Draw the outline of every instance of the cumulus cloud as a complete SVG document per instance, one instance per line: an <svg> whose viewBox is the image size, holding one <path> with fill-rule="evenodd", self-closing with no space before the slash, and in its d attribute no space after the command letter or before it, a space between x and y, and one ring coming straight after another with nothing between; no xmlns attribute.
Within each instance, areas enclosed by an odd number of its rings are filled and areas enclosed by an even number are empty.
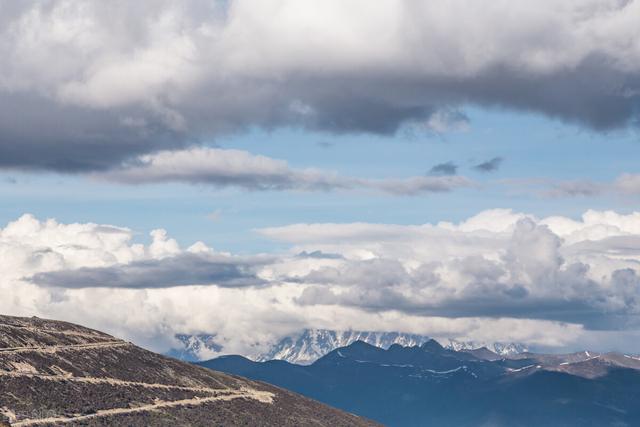
<svg viewBox="0 0 640 427"><path fill-rule="evenodd" d="M537 112L599 130L621 127L637 120L640 88L639 3L614 0L578 0L542 5L524 1L497 1L489 5L464 1L335 1L322 2L291 0L203 2L199 0L183 2L158 1L151 4L70 1L62 2L23 1L4 6L0 24L0 54L4 60L0 75L0 167L9 168L50 169L62 171L105 170L123 161L160 150L176 149L250 127L297 126L329 132L393 133L406 124L419 124L439 132L466 121L459 108L471 104Z"/></svg>
<svg viewBox="0 0 640 427"><path fill-rule="evenodd" d="M442 177L420 176L398 179L370 179L342 176L334 172L317 169L293 169L285 161L253 154L240 150L212 148L191 148L186 150L166 151L142 156L115 169L109 171L93 174L94 178L126 184L141 184L175 182L209 185L220 187L232 186L254 191L277 190L319 191L340 190L372 190L394 195L414 195L432 192L446 192L459 188L472 186L473 182L463 176L446 176Z"/></svg>
<svg viewBox="0 0 640 427"><path fill-rule="evenodd" d="M579 220L558 216L543 218L502 209L485 211L459 223L444 222L411 226L386 224L300 224L259 230L265 236L287 243L291 250L272 256L237 256L218 252L200 242L184 249L162 229L153 231L149 244L136 243L133 231L119 226L92 224L63 224L26 215L0 229L0 311L8 314L45 316L83 323L124 337L160 351L178 344L172 338L175 333L215 333L225 353L253 354L287 334L305 327L393 330L464 339L522 341L532 345L578 348L588 343L604 350L613 343L619 348L637 352L640 308L640 212L624 215L609 211L587 211Z"/></svg>
<svg viewBox="0 0 640 427"><path fill-rule="evenodd" d="M639 214L627 216L611 213L586 212L581 223L560 216L541 219L508 211L497 210L485 212L458 225L446 223L418 226L397 226L374 224L304 224L261 230L264 235L296 244L298 250L310 248L344 254L344 261L319 268L290 280L311 284L297 301L303 304L350 305L372 311L396 309L415 314L448 317L499 317L545 319L580 324L591 329L639 327L640 299L634 273L640 264L637 227L631 223ZM624 293L617 285L622 277L626 277Z"/></svg>

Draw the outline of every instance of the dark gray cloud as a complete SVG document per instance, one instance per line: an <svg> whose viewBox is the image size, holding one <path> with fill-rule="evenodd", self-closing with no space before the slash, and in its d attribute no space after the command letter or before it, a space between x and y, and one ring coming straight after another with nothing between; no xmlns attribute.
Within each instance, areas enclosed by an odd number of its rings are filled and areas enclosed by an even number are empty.
<svg viewBox="0 0 640 427"><path fill-rule="evenodd" d="M65 288L93 288L97 287L114 288L132 288L136 289L151 288L160 288L195 285L215 285L223 287L236 287L259 286L268 283L256 276L256 269L271 260L259 258L246 258L185 253L167 258L138 261L127 264L119 264L107 267L85 268L38 273L27 279L37 285Z"/></svg>
<svg viewBox="0 0 640 427"><path fill-rule="evenodd" d="M474 169L481 172L493 172L499 169L503 161L503 157L495 157L491 159L480 163L474 166Z"/></svg>
<svg viewBox="0 0 640 427"><path fill-rule="evenodd" d="M458 166L451 161L447 161L449 162L442 163L435 165L430 169L429 173L436 175L455 175L457 172Z"/></svg>
<svg viewBox="0 0 640 427"><path fill-rule="evenodd" d="M151 117L140 108L131 108L116 110L99 110L77 106L61 105L56 101L33 94L4 93L0 89L0 168L10 168L32 170L44 169L68 172L83 172L107 169L133 156L162 148L175 148L183 146L190 138L186 133L169 129L160 119ZM144 129L127 122L128 114L136 115L141 113L145 116Z"/></svg>
<svg viewBox="0 0 640 427"><path fill-rule="evenodd" d="M252 128L302 127L331 133L360 132L392 134L407 123L440 129L440 118L468 104L537 112L603 132L637 122L640 105L640 60L634 45L639 36L636 24L640 11L635 2L572 1L561 6L533 6L517 2L487 8L470 4L458 9L443 1L362 4L362 8L323 2L305 5L316 10L295 15L296 1L250 1L208 2L189 0L179 6L163 0L152 4L84 2L43 3L26 1L3 8L0 30L0 54L4 58L0 74L0 167L77 172L108 169L141 154L182 147ZM477 45L494 46L486 55L477 55ZM494 22L512 22L498 27Z"/></svg>

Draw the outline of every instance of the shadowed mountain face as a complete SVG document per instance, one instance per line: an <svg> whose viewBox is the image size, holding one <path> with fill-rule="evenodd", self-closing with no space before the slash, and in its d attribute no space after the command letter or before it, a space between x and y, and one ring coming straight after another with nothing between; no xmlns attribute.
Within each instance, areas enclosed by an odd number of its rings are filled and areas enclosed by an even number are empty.
<svg viewBox="0 0 640 427"><path fill-rule="evenodd" d="M304 425L331 426L368 426L374 423L273 386L205 369L155 354L103 333L68 323L38 319L0 316L0 425L24 426L53 425L200 426L223 425L297 426Z"/></svg>
<svg viewBox="0 0 640 427"><path fill-rule="evenodd" d="M640 359L615 353L601 354L585 352L566 355L540 355L529 353L503 359L487 349L456 351L444 348L434 341L428 341L421 346L407 347L395 345L386 350L360 342L336 350L308 366L293 365L283 361L257 363L239 356L230 356L202 362L202 366L269 382L301 393L334 406L371 418L391 426L462 426L521 427L536 426L640 426Z"/></svg>

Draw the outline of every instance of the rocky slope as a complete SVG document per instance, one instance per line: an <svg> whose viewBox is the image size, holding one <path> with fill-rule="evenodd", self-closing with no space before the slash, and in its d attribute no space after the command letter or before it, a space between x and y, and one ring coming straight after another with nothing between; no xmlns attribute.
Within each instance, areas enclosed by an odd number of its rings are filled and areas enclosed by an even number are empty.
<svg viewBox="0 0 640 427"><path fill-rule="evenodd" d="M68 323L40 319L0 316L0 425L25 426L54 425L201 426L220 425L297 426L304 425L327 426L368 426L374 423L270 385L205 369L152 353L103 333Z"/></svg>

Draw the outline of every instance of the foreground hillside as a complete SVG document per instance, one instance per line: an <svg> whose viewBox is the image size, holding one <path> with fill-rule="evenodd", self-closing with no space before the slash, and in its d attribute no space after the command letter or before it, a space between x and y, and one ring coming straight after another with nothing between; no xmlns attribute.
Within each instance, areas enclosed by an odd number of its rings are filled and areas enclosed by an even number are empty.
<svg viewBox="0 0 640 427"><path fill-rule="evenodd" d="M335 350L309 366L294 365L284 361L254 362L239 356L227 356L201 363L202 366L269 382L290 389L339 408L365 416L391 426L486 427L537 427L541 426L568 427L640 426L640 359L634 356L611 353L603 354L584 352L562 355L524 353L505 358L485 348L467 351L455 351L444 348L434 341L429 341L420 346L406 347L395 345L386 350L360 342Z"/></svg>
<svg viewBox="0 0 640 427"><path fill-rule="evenodd" d="M189 426L234 425L269 426L368 426L374 423L275 387L205 369L155 354L103 333L68 323L31 318L0 316L0 425L25 426L64 425Z"/></svg>

